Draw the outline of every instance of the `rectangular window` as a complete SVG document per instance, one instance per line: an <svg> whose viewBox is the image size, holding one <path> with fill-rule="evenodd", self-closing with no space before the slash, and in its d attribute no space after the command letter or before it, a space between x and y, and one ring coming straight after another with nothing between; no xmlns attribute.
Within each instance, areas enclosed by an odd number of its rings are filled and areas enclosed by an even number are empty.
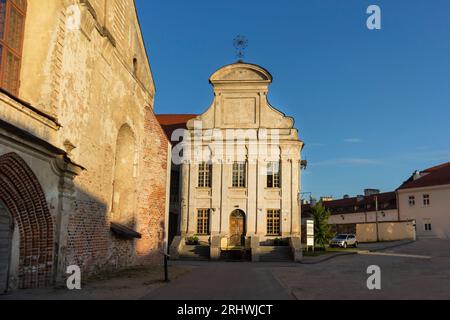
<svg viewBox="0 0 450 320"><path fill-rule="evenodd" d="M424 225L425 231L430 232L432 231L432 223L430 219L425 219L424 221Z"/></svg>
<svg viewBox="0 0 450 320"><path fill-rule="evenodd" d="M210 188L211 186L212 169L212 165L204 162L199 165L198 187L203 188Z"/></svg>
<svg viewBox="0 0 450 320"><path fill-rule="evenodd" d="M431 205L431 202L430 195L423 195L423 204L426 208L427 207Z"/></svg>
<svg viewBox="0 0 450 320"><path fill-rule="evenodd" d="M232 184L233 188L245 188L246 186L246 162L234 162L233 165L233 179Z"/></svg>
<svg viewBox="0 0 450 320"><path fill-rule="evenodd" d="M409 199L409 206L411 207L415 206L416 203L415 196L410 196Z"/></svg>
<svg viewBox="0 0 450 320"><path fill-rule="evenodd" d="M281 211L279 210L268 210L267 217L267 235L270 236L280 236L281 234Z"/></svg>
<svg viewBox="0 0 450 320"><path fill-rule="evenodd" d="M0 0L0 87L6 90L12 94L17 95L19 90L20 78L20 72L22 53L23 35L24 31L26 7L26 0Z"/></svg>
<svg viewBox="0 0 450 320"><path fill-rule="evenodd" d="M208 209L199 209L198 211L197 224L197 234L200 235L209 235L210 233L210 210Z"/></svg>
<svg viewBox="0 0 450 320"><path fill-rule="evenodd" d="M267 188L280 188L281 186L280 163L278 162L270 162L269 164L268 162L267 173Z"/></svg>
<svg viewBox="0 0 450 320"><path fill-rule="evenodd" d="M171 173L170 196L170 203L178 203L179 201L180 185L179 172L175 171L172 171Z"/></svg>

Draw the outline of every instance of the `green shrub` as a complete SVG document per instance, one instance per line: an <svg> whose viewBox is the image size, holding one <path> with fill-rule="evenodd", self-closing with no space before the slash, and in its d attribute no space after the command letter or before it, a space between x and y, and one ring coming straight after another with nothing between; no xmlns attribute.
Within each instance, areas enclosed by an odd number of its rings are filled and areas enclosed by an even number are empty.
<svg viewBox="0 0 450 320"><path fill-rule="evenodd" d="M187 238L186 243L188 245L199 245L199 238L195 236L193 237L191 237Z"/></svg>
<svg viewBox="0 0 450 320"><path fill-rule="evenodd" d="M288 241L280 238L277 238L273 240L274 247L275 246L288 246Z"/></svg>

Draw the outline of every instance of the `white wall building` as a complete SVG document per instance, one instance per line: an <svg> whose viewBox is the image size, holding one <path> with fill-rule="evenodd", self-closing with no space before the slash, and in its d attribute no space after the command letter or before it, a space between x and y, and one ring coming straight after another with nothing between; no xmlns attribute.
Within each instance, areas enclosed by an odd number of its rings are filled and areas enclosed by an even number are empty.
<svg viewBox="0 0 450 320"><path fill-rule="evenodd" d="M417 228L417 236L424 238L428 237L445 239L450 237L450 162L415 173L412 177L408 180L397 190L400 216L402 220L415 220Z"/></svg>
<svg viewBox="0 0 450 320"><path fill-rule="evenodd" d="M224 67L213 74L210 80L214 90L214 101L205 113L187 122L187 133L183 142L177 146L183 147L181 166L181 206L180 232L182 240L194 236L198 237L205 243L215 242L221 247L242 247L257 243L269 242L277 238L301 238L301 211L299 203L301 168L301 152L304 144L300 139L292 118L286 116L269 104L267 96L272 77L268 71L256 65L239 62Z"/></svg>

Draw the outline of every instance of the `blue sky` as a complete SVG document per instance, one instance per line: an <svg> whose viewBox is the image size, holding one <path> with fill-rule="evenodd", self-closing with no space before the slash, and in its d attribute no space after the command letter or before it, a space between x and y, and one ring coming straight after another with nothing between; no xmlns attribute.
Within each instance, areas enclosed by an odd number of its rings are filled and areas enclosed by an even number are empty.
<svg viewBox="0 0 450 320"><path fill-rule="evenodd" d="M318 197L325 195L341 197L345 194L358 195L365 188L378 188L385 192L395 189L416 169L422 169L450 160L450 0L419 1L407 0L301 0L283 1L255 0L239 1L183 0L161 1L136 0L144 36L157 89L155 108L157 113L203 113L214 99L208 79L213 72L222 66L236 61L232 40L241 33L250 40L244 61L258 64L268 69L274 77L269 97L271 104L283 112L295 118L301 137L307 143L302 155L310 164L303 176L303 192L311 192ZM366 28L367 7L372 4L380 5L382 12L382 30L372 32Z"/></svg>

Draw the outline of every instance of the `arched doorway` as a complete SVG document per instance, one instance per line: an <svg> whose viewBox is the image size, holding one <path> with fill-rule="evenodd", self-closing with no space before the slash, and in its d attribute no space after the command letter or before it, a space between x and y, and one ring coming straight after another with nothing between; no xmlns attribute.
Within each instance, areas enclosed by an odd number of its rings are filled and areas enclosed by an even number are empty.
<svg viewBox="0 0 450 320"><path fill-rule="evenodd" d="M4 293L8 290L9 275L9 271L11 255L11 242L13 231L13 226L12 219L8 211L2 202L0 200L0 294Z"/></svg>
<svg viewBox="0 0 450 320"><path fill-rule="evenodd" d="M52 275L54 259L55 236L54 233L55 227L46 200L45 194L36 176L24 160L17 153L11 153L0 156L0 201L7 210L9 219L5 219L3 225L10 223L14 221L17 225L20 236L20 245L19 264L17 272L18 280L17 285L19 289L25 289L43 287L48 286L52 279ZM10 253L11 245L16 245L11 243L8 250Z"/></svg>
<svg viewBox="0 0 450 320"><path fill-rule="evenodd" d="M236 247L243 246L245 243L246 228L245 213L241 210L236 210L231 214L230 221L230 240L229 242L230 246L234 246Z"/></svg>

